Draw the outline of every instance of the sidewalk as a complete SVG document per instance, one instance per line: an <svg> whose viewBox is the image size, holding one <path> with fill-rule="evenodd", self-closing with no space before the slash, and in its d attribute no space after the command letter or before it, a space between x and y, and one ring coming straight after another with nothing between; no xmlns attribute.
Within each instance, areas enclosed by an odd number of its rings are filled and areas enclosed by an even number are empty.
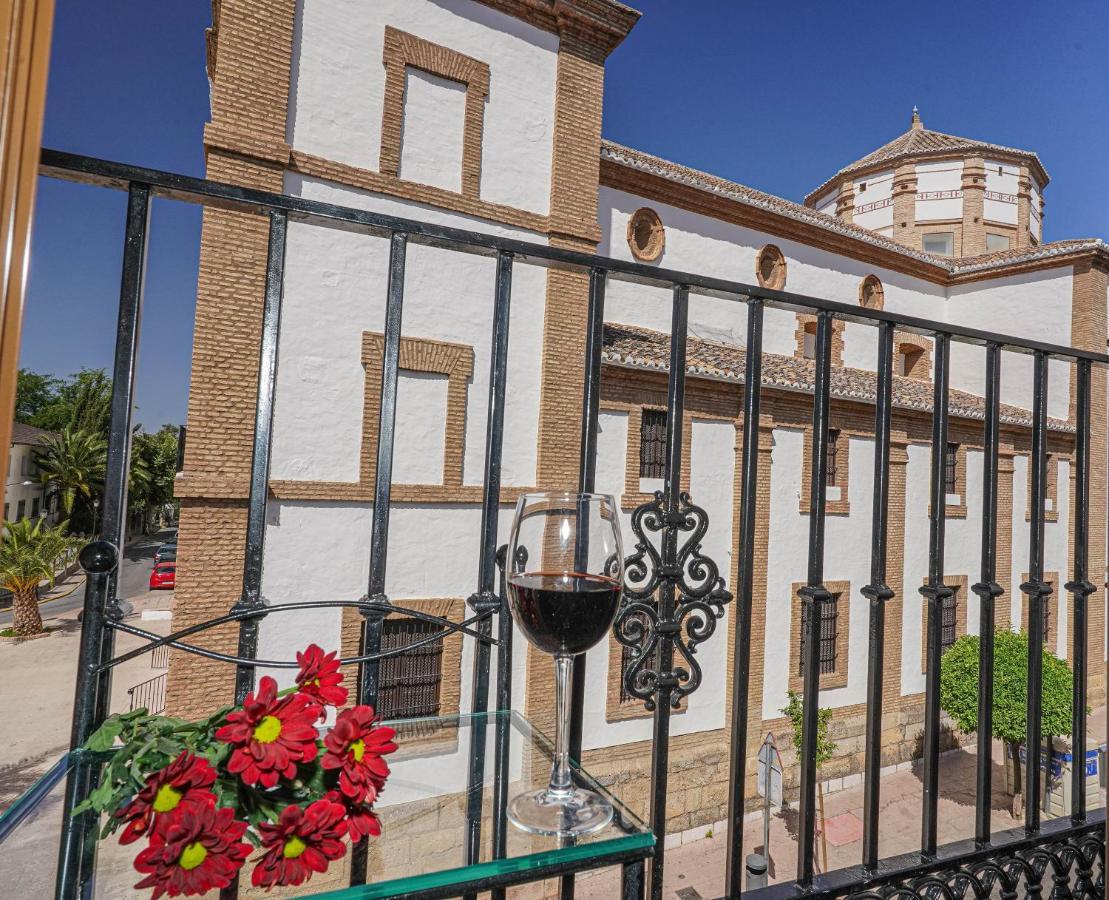
<svg viewBox="0 0 1109 900"><path fill-rule="evenodd" d="M682 900L724 896L726 836L723 826L714 830L705 825L705 837L667 849L663 897L677 896ZM920 849L922 785L919 766L881 778L880 854L883 858ZM942 845L973 836L977 755L974 748L954 750L941 756L938 844ZM861 785L824 796L828 835L828 871L861 863L862 844L863 790ZM772 812L770 835L771 856L770 883L791 881L796 872L798 822L795 807ZM993 741L992 827L995 833L1024 824L1011 816L1011 797L1004 791L1004 770L1001 741ZM604 870L579 876L575 896L584 900L609 900L620 893L619 870ZM744 829L744 854L762 849L762 815L748 815ZM1106 708L1095 709L1088 720L1089 747L1097 746L1105 740ZM818 870L823 868L819 837L817 843Z"/></svg>

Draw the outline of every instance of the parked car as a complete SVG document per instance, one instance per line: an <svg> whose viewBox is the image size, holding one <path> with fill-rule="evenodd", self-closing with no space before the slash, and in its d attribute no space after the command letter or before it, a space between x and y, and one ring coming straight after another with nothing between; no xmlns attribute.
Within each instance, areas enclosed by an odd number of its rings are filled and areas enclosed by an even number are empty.
<svg viewBox="0 0 1109 900"><path fill-rule="evenodd" d="M162 543L157 549L154 558L155 563L166 561L175 561L176 557L177 545L175 541Z"/></svg>
<svg viewBox="0 0 1109 900"><path fill-rule="evenodd" d="M151 573L149 581L149 587L152 590L163 589L173 589L175 586L175 578L176 562L159 562L155 566Z"/></svg>

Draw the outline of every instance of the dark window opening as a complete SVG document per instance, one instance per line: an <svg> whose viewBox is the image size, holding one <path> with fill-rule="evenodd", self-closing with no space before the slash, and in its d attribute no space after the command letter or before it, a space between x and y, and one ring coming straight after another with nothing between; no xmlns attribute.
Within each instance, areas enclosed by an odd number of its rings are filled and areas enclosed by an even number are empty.
<svg viewBox="0 0 1109 900"><path fill-rule="evenodd" d="M841 594L834 594L831 600L820 603L820 637L819 674L835 674L837 661L838 605ZM807 643L809 602L802 602L800 650L798 665L798 672L803 674Z"/></svg>
<svg viewBox="0 0 1109 900"><path fill-rule="evenodd" d="M948 494L958 494L957 461L959 448L959 444L955 443L947 443L945 463L945 492Z"/></svg>
<svg viewBox="0 0 1109 900"><path fill-rule="evenodd" d="M640 453L640 478L665 478L667 415L666 411L644 409L642 413Z"/></svg>
<svg viewBox="0 0 1109 900"><path fill-rule="evenodd" d="M380 661L378 703L377 710L384 719L400 719L440 715L443 640L437 640ZM381 646L383 651L407 646L444 630L438 624L415 619L387 619L383 623Z"/></svg>
<svg viewBox="0 0 1109 900"><path fill-rule="evenodd" d="M941 655L954 644L957 639L957 607L958 597L956 593L942 599L940 611L941 619L941 638L940 647Z"/></svg>

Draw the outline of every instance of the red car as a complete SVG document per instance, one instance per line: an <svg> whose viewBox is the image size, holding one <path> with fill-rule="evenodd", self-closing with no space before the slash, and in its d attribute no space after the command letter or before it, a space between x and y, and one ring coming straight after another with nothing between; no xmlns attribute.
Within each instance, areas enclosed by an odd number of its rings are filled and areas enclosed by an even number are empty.
<svg viewBox="0 0 1109 900"><path fill-rule="evenodd" d="M156 564L150 576L149 583L150 590L161 589L173 589L175 586L175 578L176 562L162 562Z"/></svg>

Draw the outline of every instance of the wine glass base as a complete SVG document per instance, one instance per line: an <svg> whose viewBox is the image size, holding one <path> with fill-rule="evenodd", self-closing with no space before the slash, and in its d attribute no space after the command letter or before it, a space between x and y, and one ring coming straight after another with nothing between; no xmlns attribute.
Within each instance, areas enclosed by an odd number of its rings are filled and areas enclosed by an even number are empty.
<svg viewBox="0 0 1109 900"><path fill-rule="evenodd" d="M586 835L600 831L612 821L614 813L613 807L601 796L591 791L574 788L565 792L553 792L546 788L517 795L510 803L507 810L507 817L516 827L528 833L559 836L571 836Z"/></svg>

